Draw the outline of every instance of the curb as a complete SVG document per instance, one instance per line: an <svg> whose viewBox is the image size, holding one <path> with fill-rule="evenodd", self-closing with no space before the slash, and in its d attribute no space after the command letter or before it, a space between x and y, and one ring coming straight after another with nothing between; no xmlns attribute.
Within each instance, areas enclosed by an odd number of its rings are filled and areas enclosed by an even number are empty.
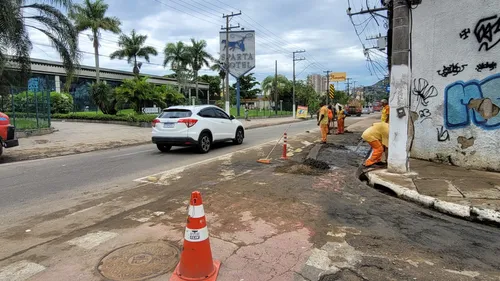
<svg viewBox="0 0 500 281"><path fill-rule="evenodd" d="M381 185L393 191L396 195L398 197L405 200L419 204L428 208L436 210L442 213L468 220L477 222L493 224L499 226L500 226L500 212L490 209L458 204L445 201L429 196L420 194L416 190L412 190L389 181L385 180L378 175L372 172L368 172L366 175L368 179L368 184L373 187L376 185Z"/></svg>
<svg viewBox="0 0 500 281"><path fill-rule="evenodd" d="M292 123L296 123L306 121L308 120L297 119L295 120L287 121L276 123L270 124L252 125L249 126L244 129L247 130L259 128L274 126L288 124Z"/></svg>
<svg viewBox="0 0 500 281"><path fill-rule="evenodd" d="M52 121L57 122L69 122L82 123L105 124L122 125L127 126L140 127L144 128L151 127L151 122L137 122L119 121L103 120L81 119L52 119ZM295 120L285 121L271 124L251 125L245 128L245 130L258 128L286 124L299 122L308 120L306 119L297 119ZM272 118L266 118L267 120ZM261 118L257 120L262 120Z"/></svg>

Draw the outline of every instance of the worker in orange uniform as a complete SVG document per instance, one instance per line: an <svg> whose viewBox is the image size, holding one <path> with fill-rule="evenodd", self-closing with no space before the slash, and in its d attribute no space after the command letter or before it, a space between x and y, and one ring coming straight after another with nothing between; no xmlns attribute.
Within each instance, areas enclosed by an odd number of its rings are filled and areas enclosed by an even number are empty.
<svg viewBox="0 0 500 281"><path fill-rule="evenodd" d="M331 135L331 132L333 128L333 120L334 116L332 108L332 105L328 105L328 135Z"/></svg>
<svg viewBox="0 0 500 281"><path fill-rule="evenodd" d="M389 115L390 109L388 103L386 99L384 99L380 102L382 103L382 107L381 114L382 112L381 121L384 122L389 123Z"/></svg>
<svg viewBox="0 0 500 281"><path fill-rule="evenodd" d="M344 123L346 116L344 109L342 106L339 106L339 108L337 112L337 120L338 134L344 134Z"/></svg>
<svg viewBox="0 0 500 281"><path fill-rule="evenodd" d="M317 121L318 121L317 125L320 126L321 132L321 137L322 135L321 142L326 144L327 140L328 128L328 109L324 102L321 102L320 107L321 105L318 116Z"/></svg>
<svg viewBox="0 0 500 281"><path fill-rule="evenodd" d="M378 164L382 161L382 157L385 151L386 152L388 147L389 131L389 124L386 122L377 122L363 132L362 137L366 142L368 142L372 149L371 156L365 161L364 166L367 167L373 166L374 164Z"/></svg>

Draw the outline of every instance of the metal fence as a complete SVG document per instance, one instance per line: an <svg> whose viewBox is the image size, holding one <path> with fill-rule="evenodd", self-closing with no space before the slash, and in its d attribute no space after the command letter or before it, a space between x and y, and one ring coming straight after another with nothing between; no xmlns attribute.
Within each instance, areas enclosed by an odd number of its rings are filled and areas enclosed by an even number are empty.
<svg viewBox="0 0 500 281"><path fill-rule="evenodd" d="M31 91L27 88L15 87L11 87L9 92L4 92L0 93L0 112L7 114L10 118L11 124L15 126L19 130L25 130L47 128L51 126L50 113L51 110L50 105L50 91Z"/></svg>

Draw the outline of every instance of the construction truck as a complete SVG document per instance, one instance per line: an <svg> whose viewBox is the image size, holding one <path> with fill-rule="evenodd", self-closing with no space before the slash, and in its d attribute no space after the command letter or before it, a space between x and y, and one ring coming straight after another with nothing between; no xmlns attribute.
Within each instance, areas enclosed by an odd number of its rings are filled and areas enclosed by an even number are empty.
<svg viewBox="0 0 500 281"><path fill-rule="evenodd" d="M4 148L8 148L13 147L20 145L15 135L15 127L10 124L10 120L8 116L0 111L0 157L2 154Z"/></svg>
<svg viewBox="0 0 500 281"><path fill-rule="evenodd" d="M348 115L349 116L361 116L362 112L362 104L360 100L356 99L351 99L348 103L346 107Z"/></svg>

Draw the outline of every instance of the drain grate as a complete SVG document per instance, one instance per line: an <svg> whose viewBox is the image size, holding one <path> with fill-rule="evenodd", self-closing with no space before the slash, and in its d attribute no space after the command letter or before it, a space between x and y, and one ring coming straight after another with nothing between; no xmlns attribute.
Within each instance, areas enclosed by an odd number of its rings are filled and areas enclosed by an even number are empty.
<svg viewBox="0 0 500 281"><path fill-rule="evenodd" d="M137 243L124 246L114 250L103 257L96 268L104 278L116 281L137 281L144 280L164 274L173 270L179 260L180 252L178 248L165 242L151 242L147 243Z"/></svg>

